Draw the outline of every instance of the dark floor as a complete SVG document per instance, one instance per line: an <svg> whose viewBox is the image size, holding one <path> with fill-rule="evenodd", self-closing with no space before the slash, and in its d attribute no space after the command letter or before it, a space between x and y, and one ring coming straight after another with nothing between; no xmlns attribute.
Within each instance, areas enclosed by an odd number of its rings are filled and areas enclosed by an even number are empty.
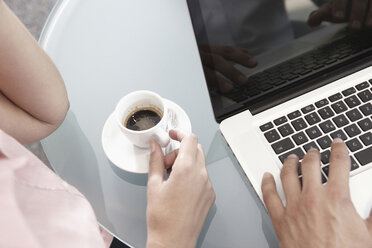
<svg viewBox="0 0 372 248"><path fill-rule="evenodd" d="M37 39L38 39L43 26L50 12L57 0L4 0L7 4L21 20L33 35Z"/></svg>

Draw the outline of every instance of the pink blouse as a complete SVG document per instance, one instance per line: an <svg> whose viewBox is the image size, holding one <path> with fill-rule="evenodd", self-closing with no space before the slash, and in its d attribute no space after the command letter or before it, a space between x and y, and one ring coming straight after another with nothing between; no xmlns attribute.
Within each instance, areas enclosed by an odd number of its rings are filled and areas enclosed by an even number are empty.
<svg viewBox="0 0 372 248"><path fill-rule="evenodd" d="M0 231L1 235L0 242L0 247L27 247L31 248L48 247L58 248L73 247L85 247L89 248L100 247L109 247L113 237L98 226L94 213L87 199L76 189L61 179L35 156L14 139L0 130Z"/></svg>

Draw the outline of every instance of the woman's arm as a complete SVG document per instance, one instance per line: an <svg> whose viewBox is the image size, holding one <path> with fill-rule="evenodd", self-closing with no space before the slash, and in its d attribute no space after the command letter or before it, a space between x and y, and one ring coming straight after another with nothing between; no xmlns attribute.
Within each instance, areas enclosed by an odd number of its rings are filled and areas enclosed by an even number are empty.
<svg viewBox="0 0 372 248"><path fill-rule="evenodd" d="M69 106L66 90L62 79L56 67L50 59L22 24L6 5L3 0L0 0L0 129L2 129L22 143L29 143L44 138L52 132L61 124L64 119Z"/></svg>

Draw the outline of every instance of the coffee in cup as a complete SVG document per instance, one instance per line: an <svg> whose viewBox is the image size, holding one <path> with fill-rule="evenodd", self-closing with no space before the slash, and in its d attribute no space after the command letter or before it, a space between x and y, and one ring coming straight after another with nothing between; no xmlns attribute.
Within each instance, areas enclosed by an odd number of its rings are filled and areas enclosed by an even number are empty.
<svg viewBox="0 0 372 248"><path fill-rule="evenodd" d="M125 127L131 130L137 131L141 131L149 129L157 125L160 121L162 117L162 114L160 110L154 107L140 107L129 114L125 121L123 123Z"/></svg>
<svg viewBox="0 0 372 248"><path fill-rule="evenodd" d="M168 111L162 98L154 92L142 90L143 91L137 91L130 93L122 98L117 105L114 112L119 126L123 134L136 146L143 148L148 148L150 140L154 140L164 147L169 144L170 140L167 130L168 119L167 116Z"/></svg>

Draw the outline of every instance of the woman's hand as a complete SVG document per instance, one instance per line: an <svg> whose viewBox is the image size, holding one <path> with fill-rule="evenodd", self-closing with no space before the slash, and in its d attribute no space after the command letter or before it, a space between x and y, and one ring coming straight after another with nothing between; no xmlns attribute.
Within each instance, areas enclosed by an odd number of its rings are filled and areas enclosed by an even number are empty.
<svg viewBox="0 0 372 248"><path fill-rule="evenodd" d="M147 247L195 247L198 238L210 209L215 199L215 195L205 167L205 156L202 148L194 134L189 135L179 130L170 130L170 137L175 140L181 142L179 150L176 150L164 156L160 146L155 141L150 143L151 154L147 190L147 229L148 233L147 242ZM171 169L168 179L165 178L165 169Z"/></svg>

